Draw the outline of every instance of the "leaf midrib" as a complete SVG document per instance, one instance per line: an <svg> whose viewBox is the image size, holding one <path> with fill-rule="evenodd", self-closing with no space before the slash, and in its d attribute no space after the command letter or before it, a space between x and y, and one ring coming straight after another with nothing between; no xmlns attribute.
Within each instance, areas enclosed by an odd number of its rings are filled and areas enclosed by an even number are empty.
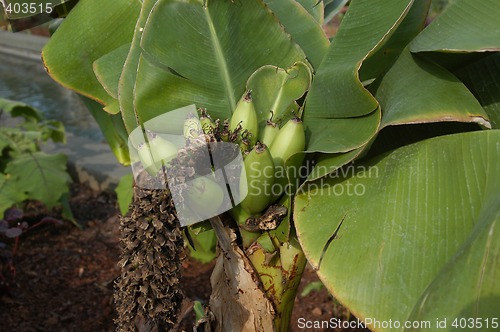
<svg viewBox="0 0 500 332"><path fill-rule="evenodd" d="M235 110L236 103L233 92L234 91L227 64L223 51L209 12L208 8L204 6L206 20L209 27L210 36L216 59L218 65L221 70L221 76L231 109L230 111L231 113Z"/></svg>

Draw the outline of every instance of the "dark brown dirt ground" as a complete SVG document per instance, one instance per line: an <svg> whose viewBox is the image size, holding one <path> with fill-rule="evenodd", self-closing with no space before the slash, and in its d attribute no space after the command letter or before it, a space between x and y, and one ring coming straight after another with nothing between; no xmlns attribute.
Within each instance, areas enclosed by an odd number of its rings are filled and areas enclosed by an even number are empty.
<svg viewBox="0 0 500 332"><path fill-rule="evenodd" d="M0 331L55 331L59 332L80 331L98 332L103 331L115 331L113 320L116 316L112 298L114 281L120 271L116 265L120 251L119 247L118 214L114 195L102 192L94 192L84 185L74 185L71 194L71 205L77 221L85 227L82 231L68 222L61 225L45 225L28 231L20 237L19 247L10 264L5 259L11 252L13 242L8 243L8 247L1 250L2 257L0 281ZM298 319L302 317L307 320L328 320L333 317L348 319L349 315L346 310L334 302L324 287L321 291L312 291L308 296L297 296L290 331L304 331L298 327ZM209 279L213 264L202 264L193 260L187 260L184 264L184 274L182 285L188 298L207 302L210 294L210 286ZM29 223L34 223L47 214L46 210L37 204L31 203L25 209ZM185 314L180 330L191 331L195 313L189 309ZM318 280L313 270L307 268L299 290L299 295L306 284ZM306 331L336 331L332 329L309 329Z"/></svg>

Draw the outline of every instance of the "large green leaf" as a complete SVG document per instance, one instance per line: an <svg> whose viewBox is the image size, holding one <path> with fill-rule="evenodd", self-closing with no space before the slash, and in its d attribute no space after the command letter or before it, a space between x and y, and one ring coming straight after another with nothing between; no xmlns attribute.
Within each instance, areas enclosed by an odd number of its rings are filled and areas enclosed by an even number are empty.
<svg viewBox="0 0 500 332"><path fill-rule="evenodd" d="M125 44L130 43L134 26L140 10L140 0L86 0L78 3L48 42L42 52L43 60L49 74L62 85L103 104L113 103L113 98L106 92L97 79L93 71L92 64L98 59Z"/></svg>
<svg viewBox="0 0 500 332"><path fill-rule="evenodd" d="M123 75L127 75L127 92L134 91L135 109L134 118L129 114L125 115L128 130L137 119L142 122L169 111L194 103L200 107L206 107L212 116L218 118L228 118L245 90L245 83L253 72L264 65L272 65L287 69L296 62L305 60L305 55L283 30L261 0L253 0L235 3L228 1L207 1L206 7L200 2L188 2L177 0L159 0L148 16L142 35L136 34L134 38L140 38L141 52L132 46L133 58L130 67L126 65L125 70L136 70L135 89L130 90L132 74L123 74L121 80L125 80ZM127 107L123 112L128 112L132 109ZM137 60L137 67L132 65Z"/></svg>
<svg viewBox="0 0 500 332"><path fill-rule="evenodd" d="M307 181L311 181L316 180L325 176L345 165L353 160L359 156L363 150L363 148L359 148L348 152L335 154L323 154L319 156L316 160L314 167L311 172L307 177Z"/></svg>
<svg viewBox="0 0 500 332"><path fill-rule="evenodd" d="M454 76L446 70L410 52L406 49L382 79L375 95L381 105L383 113L381 128L391 125L423 123L446 121L469 122L475 122L490 128L487 115L473 94Z"/></svg>
<svg viewBox="0 0 500 332"><path fill-rule="evenodd" d="M128 147L128 137L121 114L112 114L118 112L104 112L100 104L88 98L82 97L83 102L96 121L112 151L119 162L124 165L128 165L130 163L130 159ZM107 107L114 107L118 108L118 102L116 101L111 104Z"/></svg>
<svg viewBox="0 0 500 332"><path fill-rule="evenodd" d="M300 4L294 0L264 0L265 2L284 26L287 32L289 32L294 40L299 44L306 54L308 59L315 68L318 68L329 47L329 41L319 22ZM312 6L310 3L305 6Z"/></svg>
<svg viewBox="0 0 500 332"><path fill-rule="evenodd" d="M417 4L404 0L380 1L368 1L358 0L351 3L349 10L343 20L335 39L315 76L306 100L304 119L308 141L308 151L331 153L344 153L361 147L373 139L379 129L380 119L380 111L378 102L374 97L363 85L359 78L359 71L365 60L368 68L364 72L367 77L378 75L390 65L407 42L419 31L428 1L424 1ZM375 61L366 60L372 56Z"/></svg>
<svg viewBox="0 0 500 332"><path fill-rule="evenodd" d="M52 37L43 50L42 54L45 65L50 75L62 85L72 89L79 93L104 105L104 113L103 107L85 100L87 106L99 125L119 162L125 164L129 162L126 133L121 115L109 115L119 113L117 83L133 34L133 28L138 16L141 2L137 0L102 1L86 0L79 3Z"/></svg>
<svg viewBox="0 0 500 332"><path fill-rule="evenodd" d="M141 9L135 28L131 46L121 74L118 87L119 105L122 115L125 127L128 133L132 132L139 125L135 110L134 101L134 94L137 71L139 60L142 51L140 45L143 29L149 16L150 11L159 0L144 0Z"/></svg>
<svg viewBox="0 0 500 332"><path fill-rule="evenodd" d="M31 199L39 200L45 203L48 207L52 207L61 197L65 193L69 192L69 184L71 180L66 170L67 157L61 154L50 155L42 152L35 152L21 155L7 165L5 172L16 179L18 187Z"/></svg>
<svg viewBox="0 0 500 332"><path fill-rule="evenodd" d="M377 51L389 38L401 22L411 7L413 0L353 0L326 55L317 71L307 99L305 113L306 117L319 119L346 118L366 115L377 109L378 104L374 97L365 89L358 76L358 72L364 60Z"/></svg>
<svg viewBox="0 0 500 332"><path fill-rule="evenodd" d="M492 313L486 306L500 307L500 291L498 258L500 254L498 243L500 234L494 227L499 219L500 175L500 131L494 130L438 137L407 146L333 174L330 178L314 181L307 191L305 185L295 200L295 224L301 244L310 263L316 268L321 279L331 292L359 318L374 318L380 321L406 321L415 308L415 317L461 317L475 309L474 318ZM448 282L447 289L438 287Z"/></svg>
<svg viewBox="0 0 500 332"><path fill-rule="evenodd" d="M334 153L347 152L360 147L368 143L376 134L380 124L381 113L379 109L363 117L351 118L317 118L310 115L306 107L304 118L304 123L306 127L306 136L308 140L307 151L315 152Z"/></svg>
<svg viewBox="0 0 500 332"><path fill-rule="evenodd" d="M486 198L473 230L455 256L443 267L438 275L422 296L409 320L414 321L429 321L433 322L447 320L449 326L458 321L458 327L482 330L496 330L492 324L492 318L498 318L498 310L500 303L499 278L500 268L498 263L500 259L500 210L500 196L498 192ZM463 318L473 318L474 324L468 319ZM456 291L458 284L461 291Z"/></svg>
<svg viewBox="0 0 500 332"><path fill-rule="evenodd" d="M476 97L484 108L489 117L492 128L500 129L500 53L497 52L493 54L460 69L455 73Z"/></svg>
<svg viewBox="0 0 500 332"><path fill-rule="evenodd" d="M218 112L212 111L222 103L219 94L200 82L187 80L175 74L161 66L156 65L150 61L151 58L141 54L139 60L135 79L134 104L133 102L135 118L140 122L144 123L148 120L171 110L170 108L177 109L189 105L194 104L198 106L207 108L212 116L219 117L228 118L229 114L221 115L220 112L224 111L230 113L230 108L223 108Z"/></svg>
<svg viewBox="0 0 500 332"><path fill-rule="evenodd" d="M379 77L387 69L395 62L399 55L407 45L424 27L430 3L430 0L420 0L414 2L411 8L407 14L391 36L377 51L369 56L364 62L359 72L360 80L365 81Z"/></svg>
<svg viewBox="0 0 500 332"><path fill-rule="evenodd" d="M130 43L123 45L99 58L93 64L93 69L97 78L103 87L113 99L118 99L118 84L127 57L130 49Z"/></svg>
<svg viewBox="0 0 500 332"><path fill-rule="evenodd" d="M498 18L500 17L500 7L497 0L484 0L480 1L460 0L455 0L450 4L448 8L431 23L411 44L411 52L427 52L431 51L448 52L459 52L500 51L500 22Z"/></svg>
<svg viewBox="0 0 500 332"><path fill-rule="evenodd" d="M323 1L313 0L295 0L305 9L306 9L309 14L321 25L323 25L324 21L324 3Z"/></svg>

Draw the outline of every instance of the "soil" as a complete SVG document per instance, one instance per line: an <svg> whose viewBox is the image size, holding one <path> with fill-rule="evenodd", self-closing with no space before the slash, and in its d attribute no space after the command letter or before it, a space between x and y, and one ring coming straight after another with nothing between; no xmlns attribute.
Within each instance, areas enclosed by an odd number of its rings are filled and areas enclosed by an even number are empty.
<svg viewBox="0 0 500 332"><path fill-rule="evenodd" d="M70 203L76 219L84 228L80 229L68 222L58 224L48 224L28 230L19 239L19 244L13 256L12 251L15 246L15 241L7 242L8 246L0 250L0 331L35 331L85 331L94 332L115 330L114 321L116 314L113 303L113 285L120 272L117 263L120 252L118 227L119 221L116 199L113 194L105 192L93 192L87 185L76 184L72 187ZM291 322L290 331L304 331L299 326L299 317L309 321L326 321L332 318L347 319L354 319L343 307L336 303L324 288L313 291L304 297L300 295L305 286L318 280L314 271L308 268L304 274L297 297ZM184 264L184 274L182 285L188 298L207 303L210 293L210 275L214 264L203 264L189 258ZM32 225L50 213L38 203L30 203L25 208L25 221ZM194 316L192 309L186 309L183 314L183 319L177 331L192 331ZM356 331L360 329L325 329L306 329L310 331Z"/></svg>

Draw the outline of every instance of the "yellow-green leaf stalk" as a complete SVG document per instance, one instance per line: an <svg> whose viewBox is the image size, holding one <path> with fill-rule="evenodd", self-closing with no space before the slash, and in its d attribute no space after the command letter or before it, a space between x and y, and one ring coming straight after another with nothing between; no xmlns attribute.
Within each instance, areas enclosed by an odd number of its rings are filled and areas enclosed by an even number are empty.
<svg viewBox="0 0 500 332"><path fill-rule="evenodd" d="M283 291L280 297L275 301L277 306L277 314L275 318L276 331L287 331L293 309L294 302L299 284L307 262L304 254L295 236L291 236L288 242L283 242L279 248L282 275L281 279Z"/></svg>
<svg viewBox="0 0 500 332"><path fill-rule="evenodd" d="M288 242L281 243L273 249L270 244L268 233L263 233L264 234L245 251L254 268L258 274L267 298L273 302L273 306L276 310L276 315L274 319L275 327L275 331L287 331L291 315L298 286L307 261L295 237L291 237Z"/></svg>
<svg viewBox="0 0 500 332"><path fill-rule="evenodd" d="M244 160L245 176L240 177L240 194L242 198L245 192L247 192L246 196L240 204L243 209L251 215L259 214L260 213L269 206L273 197L271 192L275 179L275 172L273 158L267 146L263 144L257 143Z"/></svg>
<svg viewBox="0 0 500 332"><path fill-rule="evenodd" d="M248 89L239 101L232 115L230 122L230 130L235 131L240 125L243 134L246 134L246 137L241 137L241 140L245 138L249 140L249 147L253 146L257 141L258 135L258 122L257 115L251 95L251 91Z"/></svg>

